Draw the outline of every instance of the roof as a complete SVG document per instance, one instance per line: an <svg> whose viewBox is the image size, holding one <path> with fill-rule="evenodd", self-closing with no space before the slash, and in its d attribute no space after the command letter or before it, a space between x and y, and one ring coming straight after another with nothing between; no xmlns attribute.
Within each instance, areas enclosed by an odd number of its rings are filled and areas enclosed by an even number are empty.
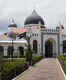
<svg viewBox="0 0 66 80"><path fill-rule="evenodd" d="M8 35L9 32L12 32L16 34L12 36L12 37L16 35L17 34L18 35L23 33L27 31L26 30L25 28L16 28L12 30L9 30L8 32L1 34L0 35L0 41L4 40L8 40L6 41L11 40L9 36Z"/></svg>
<svg viewBox="0 0 66 80"><path fill-rule="evenodd" d="M15 33L21 34L27 31L26 30L25 28L17 28L11 31Z"/></svg>
<svg viewBox="0 0 66 80"><path fill-rule="evenodd" d="M24 39L19 39L21 40L13 40L14 43L26 43L28 42ZM0 43L12 43L12 42L11 38L10 40L8 40L2 39L4 40L0 40Z"/></svg>

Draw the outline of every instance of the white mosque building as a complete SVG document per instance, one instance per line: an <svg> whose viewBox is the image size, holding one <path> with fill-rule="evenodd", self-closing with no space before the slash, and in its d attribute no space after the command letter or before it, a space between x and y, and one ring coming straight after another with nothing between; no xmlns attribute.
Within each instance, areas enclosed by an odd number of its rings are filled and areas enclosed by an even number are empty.
<svg viewBox="0 0 66 80"><path fill-rule="evenodd" d="M65 31L63 25L59 24L56 28L57 29L50 29L45 26L43 18L37 14L37 13L34 9L32 13L32 14L25 19L24 25L24 29L22 29L22 32L25 28L26 29L25 32L26 32L26 36L30 36L30 41L31 49L34 50L34 54L38 54L42 53L43 54L47 57L53 57L57 55L58 54L66 54L66 29ZM21 54L23 55L25 47L26 47L27 41L23 39L15 39L13 45L14 43L14 55L17 55L19 58ZM1 38L0 43L0 50L3 51L5 52L3 52L6 57L8 55L7 51L8 53L7 49L12 45L10 40L6 39L8 40L3 39L3 41ZM17 24L11 24L8 26L8 30L11 31L15 31L15 33L17 28L17 31L19 31L16 25Z"/></svg>

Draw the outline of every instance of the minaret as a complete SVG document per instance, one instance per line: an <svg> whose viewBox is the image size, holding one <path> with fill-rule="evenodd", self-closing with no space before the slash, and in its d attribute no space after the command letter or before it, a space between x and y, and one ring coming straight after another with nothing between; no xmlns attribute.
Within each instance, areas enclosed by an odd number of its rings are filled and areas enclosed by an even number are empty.
<svg viewBox="0 0 66 80"><path fill-rule="evenodd" d="M61 21L59 21L58 26L55 28L58 29L61 31L63 28L64 30L63 24L62 26Z"/></svg>
<svg viewBox="0 0 66 80"><path fill-rule="evenodd" d="M59 24L60 30L64 29L63 24L62 26L61 21L59 21Z"/></svg>
<svg viewBox="0 0 66 80"><path fill-rule="evenodd" d="M8 30L11 31L17 28L17 26L13 18L9 18L9 21Z"/></svg>

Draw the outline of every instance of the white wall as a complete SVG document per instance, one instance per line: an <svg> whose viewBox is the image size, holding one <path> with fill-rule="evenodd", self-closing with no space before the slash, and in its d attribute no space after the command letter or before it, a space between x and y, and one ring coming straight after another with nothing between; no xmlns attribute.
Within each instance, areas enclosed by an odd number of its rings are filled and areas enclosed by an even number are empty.
<svg viewBox="0 0 66 80"><path fill-rule="evenodd" d="M56 43L56 47L55 49L55 44L53 45L54 47L53 46L54 53L56 49L56 54L58 54L58 40L57 35L49 34L50 35L46 34L44 35L43 36L43 53L45 53L45 42L50 38L52 38Z"/></svg>

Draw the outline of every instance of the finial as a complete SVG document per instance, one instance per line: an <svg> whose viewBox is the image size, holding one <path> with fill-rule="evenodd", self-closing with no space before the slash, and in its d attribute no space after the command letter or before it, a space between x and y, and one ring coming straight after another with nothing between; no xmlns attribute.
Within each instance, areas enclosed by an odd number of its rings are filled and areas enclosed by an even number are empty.
<svg viewBox="0 0 66 80"><path fill-rule="evenodd" d="M59 21L59 26L61 26L61 21Z"/></svg>
<svg viewBox="0 0 66 80"><path fill-rule="evenodd" d="M60 20L59 22L59 27L61 27L61 29L64 29L63 23L62 25Z"/></svg>

